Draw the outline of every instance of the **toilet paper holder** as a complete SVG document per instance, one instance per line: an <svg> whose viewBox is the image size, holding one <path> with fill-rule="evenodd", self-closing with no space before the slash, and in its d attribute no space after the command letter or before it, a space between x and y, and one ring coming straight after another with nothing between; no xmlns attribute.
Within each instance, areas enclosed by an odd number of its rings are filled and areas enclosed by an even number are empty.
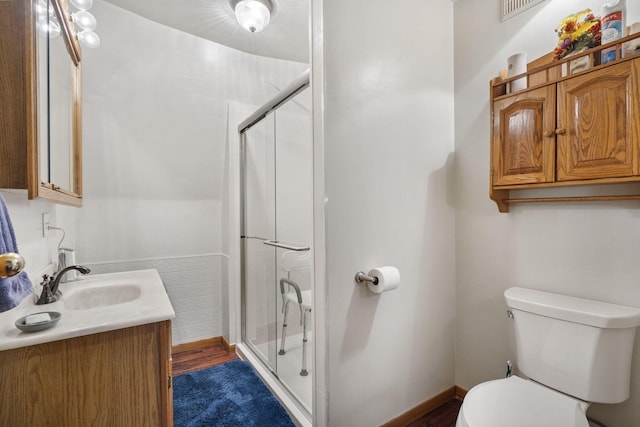
<svg viewBox="0 0 640 427"><path fill-rule="evenodd" d="M355 277L355 281L358 283L371 283L374 285L378 285L378 279L379 278L368 275L365 273L361 271L360 271L356 273Z"/></svg>

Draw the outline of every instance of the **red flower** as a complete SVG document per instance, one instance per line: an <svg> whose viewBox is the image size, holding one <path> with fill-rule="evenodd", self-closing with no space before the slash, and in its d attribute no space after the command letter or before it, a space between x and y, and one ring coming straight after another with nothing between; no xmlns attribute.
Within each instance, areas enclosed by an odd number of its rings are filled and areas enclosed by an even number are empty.
<svg viewBox="0 0 640 427"><path fill-rule="evenodd" d="M567 52L567 49L559 48L561 47L556 47L553 51L553 53L556 58L560 58L564 56Z"/></svg>

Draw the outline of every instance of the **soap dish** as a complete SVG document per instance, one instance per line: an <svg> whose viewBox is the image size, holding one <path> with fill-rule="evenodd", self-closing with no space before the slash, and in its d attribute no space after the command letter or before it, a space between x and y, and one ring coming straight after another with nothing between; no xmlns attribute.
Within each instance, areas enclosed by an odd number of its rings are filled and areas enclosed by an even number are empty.
<svg viewBox="0 0 640 427"><path fill-rule="evenodd" d="M57 312L41 312L37 313L32 313L28 315L24 316L15 321L15 326L22 331L27 332L35 332L44 330L52 327L59 321L61 317L61 313ZM26 325L26 318L33 315L38 314L43 314L48 313L51 319L47 321Z"/></svg>

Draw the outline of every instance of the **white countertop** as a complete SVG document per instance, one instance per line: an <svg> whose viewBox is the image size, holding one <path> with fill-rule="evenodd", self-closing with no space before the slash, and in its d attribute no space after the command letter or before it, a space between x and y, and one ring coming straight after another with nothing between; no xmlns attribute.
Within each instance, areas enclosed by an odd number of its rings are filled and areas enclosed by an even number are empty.
<svg viewBox="0 0 640 427"><path fill-rule="evenodd" d="M103 332L167 320L174 319L175 313L157 270L140 270L135 271L93 275L87 274L80 280L59 284L62 295L59 301L50 304L40 305L35 304L33 295L28 296L16 307L0 314L0 350L6 350ZM88 293L95 289L109 286L136 287L140 290L139 296L133 300L111 305L93 308L72 310L65 307L65 296L71 297L76 292L83 290ZM60 312L62 316L56 325L48 329L37 332L22 332L15 325L16 320L26 315L46 311Z"/></svg>

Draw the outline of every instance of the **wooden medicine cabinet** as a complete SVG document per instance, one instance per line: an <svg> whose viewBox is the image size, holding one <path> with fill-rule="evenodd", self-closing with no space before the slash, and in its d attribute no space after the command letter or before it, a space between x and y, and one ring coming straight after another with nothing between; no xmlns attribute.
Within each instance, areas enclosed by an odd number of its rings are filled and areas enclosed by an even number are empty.
<svg viewBox="0 0 640 427"><path fill-rule="evenodd" d="M613 46L623 50L626 42L637 39L639 33L561 61L553 62L548 55L544 65L529 64L527 73L504 80L498 78L491 81L491 137L490 196L496 203L500 212L509 212L509 204L530 202L640 200L636 185L631 192L613 189L602 195L558 196L551 188L583 186L587 185L640 183L640 55L636 53L624 55L609 63L601 65L599 59L601 49ZM580 55L589 59L590 67L572 73L572 65ZM527 79L526 89L510 93L511 82L521 78ZM530 190L527 197L512 197L513 190Z"/></svg>
<svg viewBox="0 0 640 427"><path fill-rule="evenodd" d="M53 202L75 206L82 206L81 92L80 49L69 14L67 0L9 0L0 2L0 91L2 102L0 106L0 188L27 190L28 199L43 198Z"/></svg>

